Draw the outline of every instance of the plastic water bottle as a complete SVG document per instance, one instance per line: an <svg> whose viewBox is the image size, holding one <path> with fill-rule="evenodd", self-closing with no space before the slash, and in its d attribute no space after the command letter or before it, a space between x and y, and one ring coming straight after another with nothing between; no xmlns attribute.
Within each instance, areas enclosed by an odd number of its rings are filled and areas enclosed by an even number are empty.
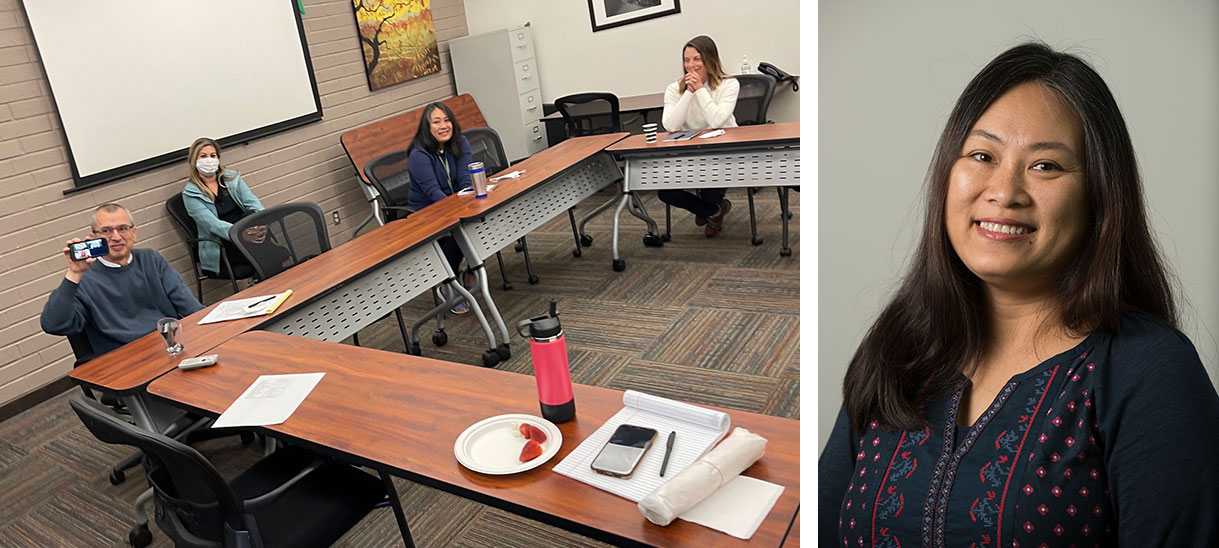
<svg viewBox="0 0 1219 548"><path fill-rule="evenodd" d="M556 301L552 299L550 303L549 314L521 321L517 326L518 334L529 339L534 372L538 390L541 413L545 419L555 423L567 422L575 417L575 406L565 340L558 316Z"/></svg>
<svg viewBox="0 0 1219 548"><path fill-rule="evenodd" d="M747 56L743 55L742 57L741 70L740 74L751 74L751 67L747 59Z"/></svg>

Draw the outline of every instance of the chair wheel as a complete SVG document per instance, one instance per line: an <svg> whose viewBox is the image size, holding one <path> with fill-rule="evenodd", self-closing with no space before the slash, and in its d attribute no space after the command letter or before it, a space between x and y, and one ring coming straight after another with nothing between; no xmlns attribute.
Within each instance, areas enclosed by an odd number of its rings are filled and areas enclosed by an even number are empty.
<svg viewBox="0 0 1219 548"><path fill-rule="evenodd" d="M755 246L761 245L764 241L763 239L759 238L751 238L751 244Z"/></svg>
<svg viewBox="0 0 1219 548"><path fill-rule="evenodd" d="M520 252L524 249L523 248L520 243L518 243L514 245L514 251L516 252Z"/></svg>
<svg viewBox="0 0 1219 548"><path fill-rule="evenodd" d="M593 238L586 234L580 234L580 245L587 247L591 246L593 242Z"/></svg>
<svg viewBox="0 0 1219 548"><path fill-rule="evenodd" d="M510 290L513 288L513 284L510 282L504 282L501 287L505 290Z"/></svg>
<svg viewBox="0 0 1219 548"><path fill-rule="evenodd" d="M663 238L658 235L648 234L643 237L643 244L647 247L662 247L664 243Z"/></svg>
<svg viewBox="0 0 1219 548"><path fill-rule="evenodd" d="M413 342L407 350L408 355L420 356L422 355L421 348L418 342Z"/></svg>
<svg viewBox="0 0 1219 548"><path fill-rule="evenodd" d="M667 233L663 235L662 234L661 239L662 241L667 242L671 241L671 234Z"/></svg>
<svg viewBox="0 0 1219 548"><path fill-rule="evenodd" d="M780 252L780 256L787 257L791 256L792 252L791 249L781 249Z"/></svg>
<svg viewBox="0 0 1219 548"><path fill-rule="evenodd" d="M441 330L434 333L432 337L432 341L437 347L446 345L448 341L448 337L445 331Z"/></svg>
<svg viewBox="0 0 1219 548"><path fill-rule="evenodd" d="M791 213L787 213L786 215L786 219L789 220L791 220L793 217Z"/></svg>
<svg viewBox="0 0 1219 548"><path fill-rule="evenodd" d="M109 476L109 482L113 485L119 485L125 481L125 473L121 470L114 469L116 470L112 470Z"/></svg>
<svg viewBox="0 0 1219 548"><path fill-rule="evenodd" d="M148 546L152 541L152 534L147 524L134 526L129 532L128 539L131 546L135 548L142 548Z"/></svg>
<svg viewBox="0 0 1219 548"><path fill-rule="evenodd" d="M495 367L500 362L500 358L496 349L490 349L482 353L482 363L484 367Z"/></svg>
<svg viewBox="0 0 1219 548"><path fill-rule="evenodd" d="M501 361L507 361L511 356L511 349L507 343L503 343L496 347L496 351Z"/></svg>
<svg viewBox="0 0 1219 548"><path fill-rule="evenodd" d="M624 271L626 266L625 261L621 259L616 259L612 261L612 267L613 271L620 272Z"/></svg>
<svg viewBox="0 0 1219 548"><path fill-rule="evenodd" d="M573 250L572 255L575 257L581 257L582 255L582 250L580 249L577 249Z"/></svg>
<svg viewBox="0 0 1219 548"><path fill-rule="evenodd" d="M535 275L531 275L528 279L528 283L531 285L535 285L540 281L539 277Z"/></svg>

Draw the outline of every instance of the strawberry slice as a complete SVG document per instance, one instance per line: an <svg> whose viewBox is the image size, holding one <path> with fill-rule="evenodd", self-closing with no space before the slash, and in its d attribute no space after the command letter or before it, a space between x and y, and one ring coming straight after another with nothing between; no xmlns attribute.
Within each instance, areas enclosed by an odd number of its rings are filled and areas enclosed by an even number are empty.
<svg viewBox="0 0 1219 548"><path fill-rule="evenodd" d="M519 459L520 462L527 462L541 455L543 451L541 444L535 440L529 439L525 444L520 454Z"/></svg>
<svg viewBox="0 0 1219 548"><path fill-rule="evenodd" d="M544 443L547 439L545 432L539 428L531 424L525 423L521 423L519 427L520 433L523 436L527 439L535 441L539 443Z"/></svg>

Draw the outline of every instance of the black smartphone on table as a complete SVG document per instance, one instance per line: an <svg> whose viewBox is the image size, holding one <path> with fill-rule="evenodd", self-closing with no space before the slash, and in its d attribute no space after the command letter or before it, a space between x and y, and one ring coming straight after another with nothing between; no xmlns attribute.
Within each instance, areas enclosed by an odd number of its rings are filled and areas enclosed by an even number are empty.
<svg viewBox="0 0 1219 548"><path fill-rule="evenodd" d="M592 470L599 473L615 477L628 478L632 475L645 454L652 445L657 435L656 429L624 424L616 429L608 442L597 455L591 465Z"/></svg>
<svg viewBox="0 0 1219 548"><path fill-rule="evenodd" d="M108 254L108 246L106 238L94 238L70 244L69 245L69 254L72 261L82 261L91 258L99 257Z"/></svg>

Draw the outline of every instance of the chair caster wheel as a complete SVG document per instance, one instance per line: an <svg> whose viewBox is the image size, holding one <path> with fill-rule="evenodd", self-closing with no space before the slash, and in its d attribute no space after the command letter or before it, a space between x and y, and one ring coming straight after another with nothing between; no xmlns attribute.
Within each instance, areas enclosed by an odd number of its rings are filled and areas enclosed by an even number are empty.
<svg viewBox="0 0 1219 548"><path fill-rule="evenodd" d="M761 245L764 241L763 239L759 238L751 238L751 244L755 246Z"/></svg>
<svg viewBox="0 0 1219 548"><path fill-rule="evenodd" d="M531 285L535 285L540 281L539 277L535 275L531 275L528 279L528 283Z"/></svg>
<svg viewBox="0 0 1219 548"><path fill-rule="evenodd" d="M648 234L643 237L643 244L647 247L662 247L664 243L663 238L658 235Z"/></svg>
<svg viewBox="0 0 1219 548"><path fill-rule="evenodd" d="M408 355L420 356L422 355L421 348L418 342L413 342L407 350Z"/></svg>
<svg viewBox="0 0 1219 548"><path fill-rule="evenodd" d="M511 356L511 351L509 346L506 342L496 347L496 352L501 361L507 361Z"/></svg>
<svg viewBox="0 0 1219 548"><path fill-rule="evenodd" d="M580 249L577 249L573 250L572 255L575 257L581 257L582 255L582 250Z"/></svg>
<svg viewBox="0 0 1219 548"><path fill-rule="evenodd" d="M152 541L152 534L147 524L134 526L128 533L128 540L131 546L135 548L142 548L148 546Z"/></svg>
<svg viewBox="0 0 1219 548"><path fill-rule="evenodd" d="M787 257L791 256L792 252L791 249L781 249L780 252L780 256Z"/></svg>
<svg viewBox="0 0 1219 548"><path fill-rule="evenodd" d="M580 244L585 247L591 246L593 242L593 238L585 233L580 236Z"/></svg>
<svg viewBox="0 0 1219 548"><path fill-rule="evenodd" d="M506 282L502 284L502 288L505 290L511 290L513 287L513 283L512 285L510 282Z"/></svg>
<svg viewBox="0 0 1219 548"><path fill-rule="evenodd" d="M662 234L661 239L663 242L667 242L671 241L671 234L667 233L663 235Z"/></svg>
<svg viewBox="0 0 1219 548"><path fill-rule="evenodd" d="M490 349L482 353L482 363L484 367L495 367L500 361L500 359L498 351L494 349Z"/></svg>
<svg viewBox="0 0 1219 548"><path fill-rule="evenodd" d="M789 220L791 220L793 217L791 213L787 213L786 215L786 219Z"/></svg>
<svg viewBox="0 0 1219 548"><path fill-rule="evenodd" d="M518 252L522 252L523 248L523 247L520 243L516 243L514 246L514 251L520 253Z"/></svg>
<svg viewBox="0 0 1219 548"><path fill-rule="evenodd" d="M446 345L448 341L448 337L445 331L441 330L434 333L432 337L432 341L437 347Z"/></svg>
<svg viewBox="0 0 1219 548"><path fill-rule="evenodd" d="M119 485L125 481L125 475L124 471L115 469L117 470L112 470L109 476L109 482L113 485Z"/></svg>
<svg viewBox="0 0 1219 548"><path fill-rule="evenodd" d="M625 270L626 265L624 260L620 259L614 259L612 262L612 267L613 271L617 272L621 272Z"/></svg>

